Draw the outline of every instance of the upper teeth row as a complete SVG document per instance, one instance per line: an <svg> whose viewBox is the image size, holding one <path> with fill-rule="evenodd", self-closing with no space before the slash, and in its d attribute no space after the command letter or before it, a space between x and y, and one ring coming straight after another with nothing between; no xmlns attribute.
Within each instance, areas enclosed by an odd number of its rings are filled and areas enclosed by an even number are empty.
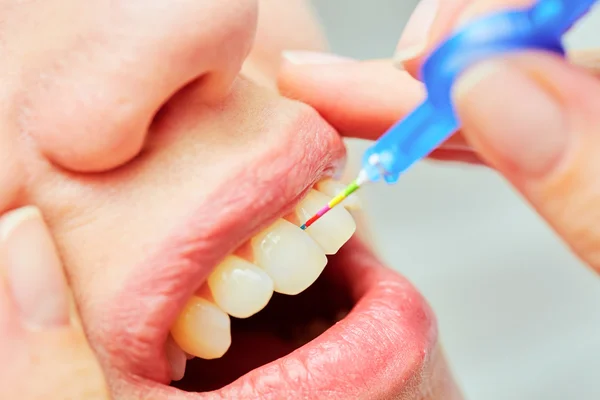
<svg viewBox="0 0 600 400"><path fill-rule="evenodd" d="M319 276L327 263L326 255L335 254L354 233L356 226L353 218L344 207L336 207L304 232L298 227L332 198L344 185L332 180L326 180L319 183L295 208L293 220L297 225L281 218L250 240L252 258L248 260L232 254L218 265L208 278L208 289L190 299L172 328L171 333L176 342L185 352L205 359L220 358L228 349L231 341L229 315L239 318L246 318L258 312L266 306L274 292L292 295L298 294L310 286ZM343 205L349 209L361 206L356 198L349 198Z"/></svg>

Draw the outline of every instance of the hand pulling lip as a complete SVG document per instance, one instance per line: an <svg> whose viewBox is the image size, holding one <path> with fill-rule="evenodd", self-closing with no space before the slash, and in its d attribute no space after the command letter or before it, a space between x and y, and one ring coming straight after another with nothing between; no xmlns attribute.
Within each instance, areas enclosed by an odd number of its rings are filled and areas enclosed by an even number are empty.
<svg viewBox="0 0 600 400"><path fill-rule="evenodd" d="M107 362L113 368L158 382L169 382L168 364L163 349L170 327L186 301L208 276L219 261L277 218L289 213L319 179L334 175L345 159L345 148L338 134L312 110L306 107L295 120L289 131L284 133L286 144L295 151L282 150L256 156L261 164L222 179L222 184L177 226L176 232L166 232L167 237L150 251L146 258L126 280L122 287L105 301L102 314L96 317L103 328L103 336L96 338L106 349ZM121 338L117 345L109 339L115 337Z"/></svg>

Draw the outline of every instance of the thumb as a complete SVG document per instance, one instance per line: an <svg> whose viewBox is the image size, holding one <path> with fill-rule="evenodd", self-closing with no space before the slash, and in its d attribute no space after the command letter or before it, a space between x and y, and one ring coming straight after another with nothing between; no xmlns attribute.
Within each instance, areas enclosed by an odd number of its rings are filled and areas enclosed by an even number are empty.
<svg viewBox="0 0 600 400"><path fill-rule="evenodd" d="M38 209L30 206L8 212L0 218L0 352L9 362L0 364L0 398L29 400L49 398L69 399L82 398L98 400L107 400L109 396L104 376L100 366L86 340L64 275L62 265L49 231Z"/></svg>
<svg viewBox="0 0 600 400"><path fill-rule="evenodd" d="M484 62L467 71L458 81L454 89L456 105L463 127L463 133L484 159L511 181L584 261L600 273L600 182L597 178L600 174L600 81L594 76L554 55L535 53L529 53Z"/></svg>

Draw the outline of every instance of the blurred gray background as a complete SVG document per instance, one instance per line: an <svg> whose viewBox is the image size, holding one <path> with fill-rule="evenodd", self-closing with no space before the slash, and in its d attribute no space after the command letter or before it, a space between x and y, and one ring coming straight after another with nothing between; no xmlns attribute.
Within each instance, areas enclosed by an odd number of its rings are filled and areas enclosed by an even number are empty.
<svg viewBox="0 0 600 400"><path fill-rule="evenodd" d="M442 341L458 380L468 398L474 400L600 400L600 281L575 258L537 216L499 176L488 169L423 163L410 172L395 187L377 186L366 189L363 195L380 252L387 262L407 276L425 295L438 314ZM314 0L335 52L360 59L391 56L403 27L417 2L412 0ZM568 39L570 47L600 47L600 9L585 21ZM350 165L356 173L357 161L366 143L352 142Z"/></svg>

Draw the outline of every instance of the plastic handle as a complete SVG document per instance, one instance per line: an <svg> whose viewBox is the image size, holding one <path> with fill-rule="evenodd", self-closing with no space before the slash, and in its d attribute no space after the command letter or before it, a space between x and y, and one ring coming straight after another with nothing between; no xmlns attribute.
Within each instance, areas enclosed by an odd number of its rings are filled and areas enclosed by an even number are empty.
<svg viewBox="0 0 600 400"><path fill-rule="evenodd" d="M460 128L460 122L457 117L451 99L451 89L457 78L469 67L482 60L507 53L535 49L557 53L564 56L562 37L572 26L578 20L587 13L597 0L540 0L530 8L499 13L475 21L464 27L436 49L424 64L421 73L428 95L427 99L409 115L394 126L367 150L363 158L363 169L371 181L376 181L382 178L389 183L395 183L401 174L416 162L428 155Z"/></svg>

